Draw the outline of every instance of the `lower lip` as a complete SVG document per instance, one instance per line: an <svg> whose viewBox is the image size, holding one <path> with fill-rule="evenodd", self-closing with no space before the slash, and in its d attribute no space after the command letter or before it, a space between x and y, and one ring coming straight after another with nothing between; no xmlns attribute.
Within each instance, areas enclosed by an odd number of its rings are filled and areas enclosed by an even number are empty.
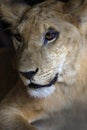
<svg viewBox="0 0 87 130"><path fill-rule="evenodd" d="M29 87L32 88L36 89L40 88L49 87L53 85L54 83L55 85L55 81L56 82L58 78L58 74L56 74L54 78L51 80L49 84L43 85L32 83L29 84Z"/></svg>

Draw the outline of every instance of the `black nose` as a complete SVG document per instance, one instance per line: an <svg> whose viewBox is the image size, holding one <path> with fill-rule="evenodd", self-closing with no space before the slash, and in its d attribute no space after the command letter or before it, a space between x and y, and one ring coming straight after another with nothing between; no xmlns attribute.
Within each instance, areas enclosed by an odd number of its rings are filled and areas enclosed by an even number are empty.
<svg viewBox="0 0 87 130"><path fill-rule="evenodd" d="M35 71L24 72L20 72L24 77L30 80L31 80L38 71L38 67Z"/></svg>

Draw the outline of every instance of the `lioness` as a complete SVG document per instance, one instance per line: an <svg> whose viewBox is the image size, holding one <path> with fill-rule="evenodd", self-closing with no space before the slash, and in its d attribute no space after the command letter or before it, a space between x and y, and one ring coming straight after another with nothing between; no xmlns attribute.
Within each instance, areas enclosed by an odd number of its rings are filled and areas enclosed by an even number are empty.
<svg viewBox="0 0 87 130"><path fill-rule="evenodd" d="M42 119L48 117L52 113L57 112L66 107L70 106L73 102L77 100L79 101L86 102L87 96L87 27L87 4L86 0L71 0L67 3L61 2L62 1L50 0L32 7L30 7L19 0L20 1L10 0L2 0L0 4L0 12L4 20L11 24L11 29L13 42L16 53L16 67L18 72L20 76L18 83L2 102L0 108L0 130L35 130L37 129L30 124L37 120Z"/></svg>

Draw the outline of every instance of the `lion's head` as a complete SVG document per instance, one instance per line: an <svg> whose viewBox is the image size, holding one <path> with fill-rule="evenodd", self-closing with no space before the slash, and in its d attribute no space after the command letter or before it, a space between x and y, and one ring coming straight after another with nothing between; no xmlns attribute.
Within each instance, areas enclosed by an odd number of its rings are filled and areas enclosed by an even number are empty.
<svg viewBox="0 0 87 130"><path fill-rule="evenodd" d="M58 90L58 85L72 86L76 81L78 73L79 67L78 60L81 44L81 34L79 30L78 23L79 22L80 22L79 18L75 15L75 11L76 11L78 15L78 7L79 9L82 1L75 0L77 1L70 1L70 3L65 3L53 0L54 1L48 1L38 5L31 7L25 4L14 2L10 3L10 2L5 0L5 3L2 2L1 7L1 12L3 16L3 20L4 19L10 23L11 23L11 30L13 34L13 37L12 37L15 50L16 50L17 64L17 70L25 85L28 86L28 91L31 96L38 97L45 97L49 95L55 91L57 88ZM71 8L69 8L69 4L71 4Z"/></svg>

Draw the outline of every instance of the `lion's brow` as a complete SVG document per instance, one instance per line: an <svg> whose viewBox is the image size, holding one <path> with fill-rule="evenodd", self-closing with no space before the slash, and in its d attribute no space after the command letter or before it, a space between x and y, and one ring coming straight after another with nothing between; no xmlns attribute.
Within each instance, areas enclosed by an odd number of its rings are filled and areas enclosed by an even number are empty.
<svg viewBox="0 0 87 130"><path fill-rule="evenodd" d="M28 16L26 15L27 13L30 9L31 8L27 8L26 11L25 9L22 15L18 21L18 25L19 24L23 21L28 19Z"/></svg>
<svg viewBox="0 0 87 130"><path fill-rule="evenodd" d="M23 20L27 20L28 18L27 14L26 16L27 12L29 12L29 10L33 9L29 6L28 8L24 10L24 12L20 18L18 22L20 24ZM43 12L43 8L51 7L53 4L56 4L56 1L52 1L51 3L47 4L46 5L44 1L44 7L42 3L43 3L43 2L39 5L42 5L39 7L42 7L38 9L40 9L38 14L42 14L40 13Z"/></svg>

